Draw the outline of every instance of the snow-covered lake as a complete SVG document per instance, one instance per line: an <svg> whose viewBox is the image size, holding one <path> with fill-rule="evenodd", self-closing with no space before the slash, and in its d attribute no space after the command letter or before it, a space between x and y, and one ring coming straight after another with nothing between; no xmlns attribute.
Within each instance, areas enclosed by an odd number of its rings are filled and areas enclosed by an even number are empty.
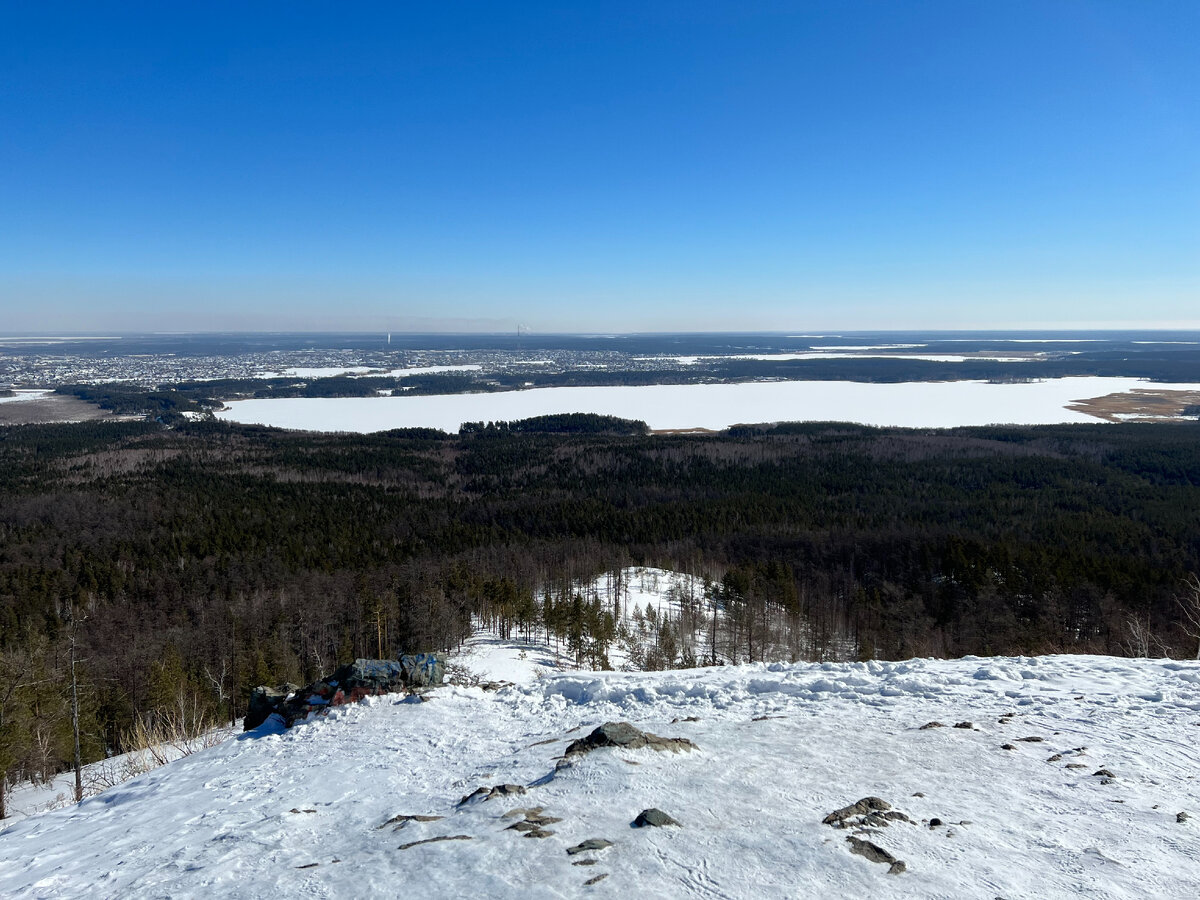
<svg viewBox="0 0 1200 900"><path fill-rule="evenodd" d="M735 384L544 388L510 392L364 398L297 398L233 401L217 416L230 421L300 430L366 433L404 427L431 427L455 433L464 421L511 421L547 414L585 412L644 420L654 429L724 428L734 424L785 421L849 421L878 426L947 427L1004 423L1026 425L1101 421L1094 417L1064 408L1075 401L1148 387L1177 390L1200 390L1197 384L1153 384L1134 378L1083 377L1014 384L993 384L982 382L927 382L890 384L817 381L759 382Z"/></svg>

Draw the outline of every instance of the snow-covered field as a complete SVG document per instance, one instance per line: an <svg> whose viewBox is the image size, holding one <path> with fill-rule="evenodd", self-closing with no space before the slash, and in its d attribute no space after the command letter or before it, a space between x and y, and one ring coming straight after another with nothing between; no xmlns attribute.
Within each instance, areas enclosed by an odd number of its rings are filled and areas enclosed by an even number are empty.
<svg viewBox="0 0 1200 900"><path fill-rule="evenodd" d="M15 391L10 395L4 396L0 396L0 403L37 400L53 392L49 390L39 389L20 389Z"/></svg>
<svg viewBox="0 0 1200 900"><path fill-rule="evenodd" d="M439 687L428 699L374 698L283 734L255 732L170 764L75 807L20 821L0 834L0 895L7 897L369 897L416 891L423 897L699 897L1182 898L1200 895L1195 729L1200 722L1200 663L1061 656L873 663L755 665L657 673L546 673L492 693L476 687ZM880 797L906 816L861 836L907 863L902 875L849 852L848 833L821 822L828 813L868 796ZM666 737L686 737L698 746L693 752L599 749L558 768L566 743L617 719ZM469 660L519 675L517 650L494 641L477 643ZM524 837L503 814L534 806L556 819L541 839ZM682 826L633 829L632 820L647 807L659 807ZM527 793L458 805L475 788L510 783ZM567 851L590 837L613 842L607 849L570 855ZM442 816L435 821L386 824L396 816ZM935 719L948 727L920 728Z"/></svg>
<svg viewBox="0 0 1200 900"><path fill-rule="evenodd" d="M234 401L216 415L231 421L313 431L371 432L406 427L432 427L455 433L463 422L514 420L555 413L586 412L644 420L654 429L724 428L734 424L785 421L851 421L876 426L947 427L1004 423L1026 425L1100 421L1092 416L1065 408L1070 402L1148 387L1148 382L1131 378L1083 377L1010 384L955 382L881 384L853 382L797 381L725 384L547 388L490 393L364 398L295 398ZM1199 390L1200 385L1155 384L1156 389Z"/></svg>

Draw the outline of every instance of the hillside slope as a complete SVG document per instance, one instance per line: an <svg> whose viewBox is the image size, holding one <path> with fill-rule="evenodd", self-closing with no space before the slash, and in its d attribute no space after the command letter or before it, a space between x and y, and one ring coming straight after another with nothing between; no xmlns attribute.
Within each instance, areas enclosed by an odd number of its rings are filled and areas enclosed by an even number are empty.
<svg viewBox="0 0 1200 900"><path fill-rule="evenodd" d="M0 893L6 897L375 896L413 889L428 897L619 896L745 898L823 896L1180 898L1200 895L1200 860L1194 852L1200 820L1195 744L1200 716L1200 663L1061 656L877 663L772 664L654 673L547 674L498 691L446 686L428 699L375 698L284 733L254 732L154 771L75 807L20 821L0 834ZM901 875L850 852L849 830L821 823L827 814L869 795L882 798L908 817L860 835L907 863ZM687 737L698 747L689 753L602 748L557 765L568 743L607 721L625 721L664 737ZM504 812L542 806L548 837L527 839ZM523 786L526 794L458 804L477 788L508 783ZM682 827L632 828L631 821L647 807L659 807ZM570 855L566 850L591 837L613 842L607 849ZM384 824L404 815L443 816L437 821Z"/></svg>

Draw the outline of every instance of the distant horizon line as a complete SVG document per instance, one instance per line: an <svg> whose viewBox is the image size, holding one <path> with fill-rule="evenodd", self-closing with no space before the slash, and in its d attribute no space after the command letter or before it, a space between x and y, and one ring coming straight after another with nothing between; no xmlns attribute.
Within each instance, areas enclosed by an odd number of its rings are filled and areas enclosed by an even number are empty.
<svg viewBox="0 0 1200 900"><path fill-rule="evenodd" d="M154 331L126 331L104 334L92 331L66 331L44 332L36 331L0 332L0 341L69 340L117 341L127 337L166 337L232 335L325 335L484 336L524 337L543 336L602 337L660 336L669 335L766 335L802 339L864 334L1015 334L1028 333L1051 334L1106 333L1200 333L1199 324L1188 326L1119 326L936 328L828 328L809 333L799 333L794 329L725 330L721 329L624 331L602 330L553 330L545 331L525 330L491 330L487 331L366 329L341 330L319 329L233 329Z"/></svg>

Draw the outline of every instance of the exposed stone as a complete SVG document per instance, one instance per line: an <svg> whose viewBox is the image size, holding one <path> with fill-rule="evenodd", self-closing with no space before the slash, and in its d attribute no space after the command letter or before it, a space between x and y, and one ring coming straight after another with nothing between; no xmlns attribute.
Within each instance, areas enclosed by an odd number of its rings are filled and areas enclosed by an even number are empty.
<svg viewBox="0 0 1200 900"><path fill-rule="evenodd" d="M1016 746L1010 743L1006 743L1001 745L1000 749L1005 750L1012 751L1017 750Z"/></svg>
<svg viewBox="0 0 1200 900"><path fill-rule="evenodd" d="M889 874L898 874L906 869L899 860L886 850L871 842L852 836L847 836L846 840L850 845L851 852L864 857L873 862L889 864ZM900 867L896 868L899 862Z"/></svg>
<svg viewBox="0 0 1200 900"><path fill-rule="evenodd" d="M915 792L910 796L917 798L924 798L925 794L922 792Z"/></svg>
<svg viewBox="0 0 1200 900"><path fill-rule="evenodd" d="M401 666L404 683L409 686L416 687L424 687L442 684L444 677L446 658L444 654L438 653L424 653L418 654L401 656L399 661Z"/></svg>
<svg viewBox="0 0 1200 900"><path fill-rule="evenodd" d="M429 838L400 845L398 849L402 850L406 850L419 845L448 841L469 840L474 839L468 835L451 835L449 836L441 836Z"/></svg>
<svg viewBox="0 0 1200 900"><path fill-rule="evenodd" d="M381 829L389 825L394 825L397 830L404 827L410 822L424 823L438 821L445 817L434 815L418 815L402 814L393 817L377 827Z"/></svg>
<svg viewBox="0 0 1200 900"><path fill-rule="evenodd" d="M931 721L921 726L919 730L925 730L929 729L946 727L945 724L938 721Z"/></svg>
<svg viewBox="0 0 1200 900"><path fill-rule="evenodd" d="M287 698L290 692L286 689L291 685L284 685L276 689L265 686L259 686L253 689L250 696L248 709L244 721L244 730L249 731L264 723L278 708Z"/></svg>
<svg viewBox="0 0 1200 900"><path fill-rule="evenodd" d="M490 787L481 787L469 794L462 797L457 805L461 806L475 802L483 802L498 797L526 794L527 790L524 786L515 784L502 784Z"/></svg>
<svg viewBox="0 0 1200 900"><path fill-rule="evenodd" d="M1085 769L1089 767L1088 765L1080 763L1067 763L1064 768L1071 769Z"/></svg>
<svg viewBox="0 0 1200 900"><path fill-rule="evenodd" d="M588 858L590 859L584 859L573 861L571 864L574 866L592 866L598 864L598 860Z"/></svg>
<svg viewBox="0 0 1200 900"><path fill-rule="evenodd" d="M523 820L510 825L507 829L529 833L541 830L542 826L558 823L563 820L559 817L543 815L541 806L522 811L524 815ZM513 810L505 814L502 818L512 817Z"/></svg>
<svg viewBox="0 0 1200 900"><path fill-rule="evenodd" d="M697 749L693 742L685 738L663 738L648 732L643 732L627 722L609 722L596 728L586 737L575 740L566 748L565 757L584 754L601 747L618 747L624 749L639 749L645 747L650 747L655 750L676 752Z"/></svg>
<svg viewBox="0 0 1200 900"><path fill-rule="evenodd" d="M973 723L969 721L964 721L956 723L953 727L955 728L962 729L973 729L974 727Z"/></svg>
<svg viewBox="0 0 1200 900"><path fill-rule="evenodd" d="M1047 762L1052 763L1057 762L1063 759L1063 755L1057 752L1047 759Z"/></svg>
<svg viewBox="0 0 1200 900"><path fill-rule="evenodd" d="M1107 778L1111 779L1117 777L1111 771L1106 768L1102 768L1093 773L1093 777L1098 777Z"/></svg>
<svg viewBox="0 0 1200 900"><path fill-rule="evenodd" d="M577 845L566 849L567 855L575 855L582 852L602 850L613 845L613 842L602 838L591 838L583 841Z"/></svg>
<svg viewBox="0 0 1200 900"><path fill-rule="evenodd" d="M555 832L539 828L535 828L534 830L529 831L524 834L524 837L529 838L535 838L539 839L548 837L553 835Z"/></svg>
<svg viewBox="0 0 1200 900"><path fill-rule="evenodd" d="M865 797L851 805L830 813L822 820L824 824L828 824L837 827L845 827L845 821L855 816L865 816L873 812L883 812L891 809L891 804L877 797Z"/></svg>
<svg viewBox="0 0 1200 900"><path fill-rule="evenodd" d="M898 859L896 862L892 863L888 870L888 874L893 875L903 874L906 870L906 863Z"/></svg>
<svg viewBox="0 0 1200 900"><path fill-rule="evenodd" d="M649 808L640 812L631 825L636 828L647 827L681 826L682 824L658 808Z"/></svg>
<svg viewBox="0 0 1200 900"><path fill-rule="evenodd" d="M939 818L935 817L930 819L929 823L929 827L933 828L941 826L945 823Z"/></svg>
<svg viewBox="0 0 1200 900"><path fill-rule="evenodd" d="M315 713L322 714L331 707L358 701L368 696L387 694L407 688L419 688L443 683L445 654L420 654L393 660L358 659L338 668L330 678L314 682L302 689L288 683L275 690L262 685L252 692L247 716L244 721L244 730L249 731L259 726L277 713L287 728Z"/></svg>
<svg viewBox="0 0 1200 900"><path fill-rule="evenodd" d="M535 816L539 814L543 811L543 807L538 806L527 808L513 808L502 815L502 818L513 818L519 816L524 817Z"/></svg>
<svg viewBox="0 0 1200 900"><path fill-rule="evenodd" d="M589 886L597 883L603 880L608 877L608 873L602 873L584 882L584 886Z"/></svg>
<svg viewBox="0 0 1200 900"><path fill-rule="evenodd" d="M1180 811L1182 812L1177 813L1176 818L1177 823L1183 823L1187 821L1190 817L1189 813L1185 811Z"/></svg>
<svg viewBox="0 0 1200 900"><path fill-rule="evenodd" d="M1027 736L1016 740L1023 742L1029 742L1033 743L1040 742L1044 742L1045 738L1038 736Z"/></svg>

